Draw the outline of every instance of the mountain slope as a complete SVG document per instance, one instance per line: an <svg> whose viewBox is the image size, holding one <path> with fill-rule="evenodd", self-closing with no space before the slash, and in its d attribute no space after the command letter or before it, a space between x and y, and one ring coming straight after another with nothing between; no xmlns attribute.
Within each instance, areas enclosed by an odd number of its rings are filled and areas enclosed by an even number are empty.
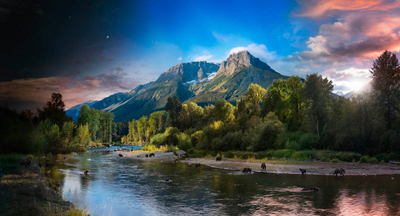
<svg viewBox="0 0 400 216"><path fill-rule="evenodd" d="M127 119L137 119L144 115L147 115L155 111L164 109L168 96L178 95L181 101L185 101L189 98L194 96L193 92L189 90L191 83L199 83L208 81L208 77L216 73L219 68L219 65L202 61L200 62L180 63L161 74L159 78L154 82L137 87L124 97L117 98L117 95L113 95L109 97L110 99L100 101L98 106L97 103L94 107L110 111L114 113L116 121L123 121Z"/></svg>
<svg viewBox="0 0 400 216"><path fill-rule="evenodd" d="M227 60L222 62L219 70L215 78L202 86L193 87L196 91L196 96L189 99L189 101L198 103L200 105L211 104L223 99L228 101L234 103L244 95L251 83L257 84L265 88L272 84L273 80L278 79L285 79L289 78L278 73L271 68L265 63L254 57L247 51L243 51L236 54L232 54Z"/></svg>
<svg viewBox="0 0 400 216"><path fill-rule="evenodd" d="M93 108L97 109L101 109L106 111L110 111L116 108L125 102L125 101L130 99L136 95L141 93L142 92L143 92L149 88L155 83L151 82L146 84L138 86L129 92L122 93L122 92L117 93L103 99L99 101L93 105Z"/></svg>
<svg viewBox="0 0 400 216"><path fill-rule="evenodd" d="M76 121L77 122L80 112L81 107L85 104L86 104L90 107L94 106L92 105L94 104L98 102L99 101L88 101L86 102L85 102L81 104L79 104L70 108L66 111L66 115L72 117L74 121Z"/></svg>
<svg viewBox="0 0 400 216"><path fill-rule="evenodd" d="M94 104L93 107L97 109L102 109L114 113L116 121L123 121L129 119L138 119L144 115L148 115L155 111L163 110L169 96L177 95L181 101L191 102L195 102L203 106L209 104L213 104L219 100L225 99L233 104L244 95L251 83L254 83L266 88L276 79L287 79L288 77L278 73L265 63L259 59L254 57L247 51L244 51L230 55L228 59L220 64L208 63L204 61L200 62L181 63L172 67L165 72L154 82L139 86L128 93L118 93L110 96Z"/></svg>

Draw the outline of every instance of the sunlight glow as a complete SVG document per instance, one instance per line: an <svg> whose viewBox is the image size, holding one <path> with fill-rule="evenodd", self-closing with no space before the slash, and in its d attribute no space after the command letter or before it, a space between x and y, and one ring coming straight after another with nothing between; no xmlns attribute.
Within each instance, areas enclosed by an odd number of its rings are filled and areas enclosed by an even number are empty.
<svg viewBox="0 0 400 216"><path fill-rule="evenodd" d="M366 83L358 81L352 81L354 82L349 82L349 87L350 87L352 91L358 91L362 89Z"/></svg>

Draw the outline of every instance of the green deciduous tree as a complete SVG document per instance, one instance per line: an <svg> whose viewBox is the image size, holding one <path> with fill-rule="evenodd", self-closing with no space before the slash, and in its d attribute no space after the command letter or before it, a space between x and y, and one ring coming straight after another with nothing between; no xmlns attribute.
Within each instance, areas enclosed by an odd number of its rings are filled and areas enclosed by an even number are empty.
<svg viewBox="0 0 400 216"><path fill-rule="evenodd" d="M60 152L58 151L62 149L62 146L60 140L60 133L59 128L57 124L54 124L50 129L47 134L47 141L51 152L55 153Z"/></svg>
<svg viewBox="0 0 400 216"><path fill-rule="evenodd" d="M112 142L113 128L112 129L113 124L112 123L114 119L114 114L113 114L110 112L101 112L101 122L100 120L102 131L103 129L103 142L107 143L111 143Z"/></svg>
<svg viewBox="0 0 400 216"><path fill-rule="evenodd" d="M195 127L199 124L200 124L203 117L203 108L192 102L187 103L189 104L183 104L182 107L179 118L179 125L180 125L182 129L186 129Z"/></svg>
<svg viewBox="0 0 400 216"><path fill-rule="evenodd" d="M86 145L88 144L90 140L91 134L89 130L89 124L87 123L83 124L85 125L80 124L77 130L77 136L79 144Z"/></svg>
<svg viewBox="0 0 400 216"><path fill-rule="evenodd" d="M228 102L224 100L223 100L216 102L214 110L214 121L221 121L225 123L229 122L233 120L234 120L234 106Z"/></svg>
<svg viewBox="0 0 400 216"><path fill-rule="evenodd" d="M329 108L332 102L332 94L333 86L332 81L317 74L306 75L305 85L302 91L302 96L305 103L306 110L306 118L305 126L307 130L318 135L319 136L322 130L326 123L328 115Z"/></svg>
<svg viewBox="0 0 400 216"><path fill-rule="evenodd" d="M277 146L278 135L283 132L284 132L284 127L283 123L279 121L278 117L272 112L270 112L264 120L263 123L259 124L255 130L258 131L256 141L254 142L253 149L255 151L263 151L269 149L275 149Z"/></svg>
<svg viewBox="0 0 400 216"><path fill-rule="evenodd" d="M243 99L242 100L246 102L246 107L249 111L249 114L252 115L256 115L259 113L260 109L260 104L262 101L267 91L263 88L260 86L256 84L250 84L247 91L243 97Z"/></svg>
<svg viewBox="0 0 400 216"><path fill-rule="evenodd" d="M148 117L146 116L142 116L137 122L136 120L138 141L141 142L147 141L146 138L146 132L148 128Z"/></svg>
<svg viewBox="0 0 400 216"><path fill-rule="evenodd" d="M76 128L75 122L73 121L67 121L69 122L64 122L62 129L62 133L61 134L64 140L64 142L66 146L69 145L73 138L75 128Z"/></svg>

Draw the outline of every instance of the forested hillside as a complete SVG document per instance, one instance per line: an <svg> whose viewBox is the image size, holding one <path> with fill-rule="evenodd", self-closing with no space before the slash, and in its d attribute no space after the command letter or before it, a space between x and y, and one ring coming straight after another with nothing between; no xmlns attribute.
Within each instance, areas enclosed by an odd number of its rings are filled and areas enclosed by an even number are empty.
<svg viewBox="0 0 400 216"><path fill-rule="evenodd" d="M116 121L124 121L130 119L138 119L144 115L148 115L155 111L163 110L168 97L176 95L183 101L194 102L202 106L215 103L220 100L225 100L233 104L244 95L247 89L251 83L257 84L266 89L276 79L285 79L289 78L278 73L260 59L256 58L246 51L242 51L231 55L219 65L203 61L199 62L181 63L173 67L161 74L159 78L154 82L139 86L128 93L118 93L110 96L94 104L93 108L112 112L115 116Z"/></svg>
<svg viewBox="0 0 400 216"><path fill-rule="evenodd" d="M326 150L347 151L370 155L377 155L379 160L399 159L400 147L400 122L398 109L400 100L400 68L396 56L389 52L384 52L374 63L371 73L373 78L372 85L372 92L367 92L348 98L332 95L333 85L331 81L316 74L308 74L304 82L298 77L293 76L288 79L275 79L270 86L266 89L256 84L251 84L234 106L223 98L219 98L218 102L213 105L202 107L190 100L182 104L178 96L169 97L166 104L165 111L157 112L129 122L129 134L121 139L126 144L145 141L157 146L166 145L173 145L190 152L201 150L219 152L238 151L265 152L278 149L301 150L307 150L310 155L304 155L307 159L316 150ZM230 82L232 78L217 82ZM205 85L214 85L212 81ZM220 79L217 74L216 80Z"/></svg>

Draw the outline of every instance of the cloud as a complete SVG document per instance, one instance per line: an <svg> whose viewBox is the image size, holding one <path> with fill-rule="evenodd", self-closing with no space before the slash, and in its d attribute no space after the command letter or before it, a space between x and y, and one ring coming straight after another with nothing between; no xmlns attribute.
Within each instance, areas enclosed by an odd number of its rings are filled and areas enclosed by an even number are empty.
<svg viewBox="0 0 400 216"><path fill-rule="evenodd" d="M357 90L364 86L371 81L371 76L368 68L359 68L351 67L349 68L341 69L331 68L326 70L321 73L321 75L328 78L334 82L336 92L337 91L341 91L345 93L346 93L352 90Z"/></svg>
<svg viewBox="0 0 400 216"><path fill-rule="evenodd" d="M194 61L205 61L209 60L214 56L210 55L209 55L205 54L207 55L195 56Z"/></svg>
<svg viewBox="0 0 400 216"><path fill-rule="evenodd" d="M64 77L55 77L23 79L19 79L6 82L0 82L0 101L20 101L29 103L34 102L36 104L40 103L44 104L50 97L53 92L60 92L63 96L63 100L68 108L83 102L90 100L99 100L111 94L119 92L127 92L139 84L139 82L132 78L127 77L128 73L118 72L117 73L101 74L94 76L86 76L82 78Z"/></svg>
<svg viewBox="0 0 400 216"><path fill-rule="evenodd" d="M229 54L237 53L243 51L247 51L254 56L260 58L260 59L269 62L267 61L271 61L277 58L276 53L275 51L269 52L267 48L264 44L259 44L253 43L245 47L244 46L238 47L236 47L230 50Z"/></svg>
<svg viewBox="0 0 400 216"><path fill-rule="evenodd" d="M375 11L386 11L394 9L400 7L400 1L396 0L356 0L352 1L346 0L326 0L322 1L318 0L297 0L303 8L301 13L297 14L298 16L309 17L316 18L314 17L332 16L332 15L346 11L364 11L368 12Z"/></svg>
<svg viewBox="0 0 400 216"><path fill-rule="evenodd" d="M235 36L236 35L228 34L224 34L214 31L213 30L212 34L215 39L220 43L225 43L231 41Z"/></svg>
<svg viewBox="0 0 400 216"><path fill-rule="evenodd" d="M182 59L182 57L178 57L178 59L176 60L181 61Z"/></svg>
<svg viewBox="0 0 400 216"><path fill-rule="evenodd" d="M358 61L368 61L370 62L386 50L394 52L400 52L400 1L329 1L300 1L304 8L302 15L314 18L318 16L326 16L319 13L327 13L333 10L337 16L333 23L325 23L320 26L318 35L310 37L306 43L309 49L300 53L293 53L284 60L289 61L306 61L321 65L332 64L340 64Z"/></svg>

